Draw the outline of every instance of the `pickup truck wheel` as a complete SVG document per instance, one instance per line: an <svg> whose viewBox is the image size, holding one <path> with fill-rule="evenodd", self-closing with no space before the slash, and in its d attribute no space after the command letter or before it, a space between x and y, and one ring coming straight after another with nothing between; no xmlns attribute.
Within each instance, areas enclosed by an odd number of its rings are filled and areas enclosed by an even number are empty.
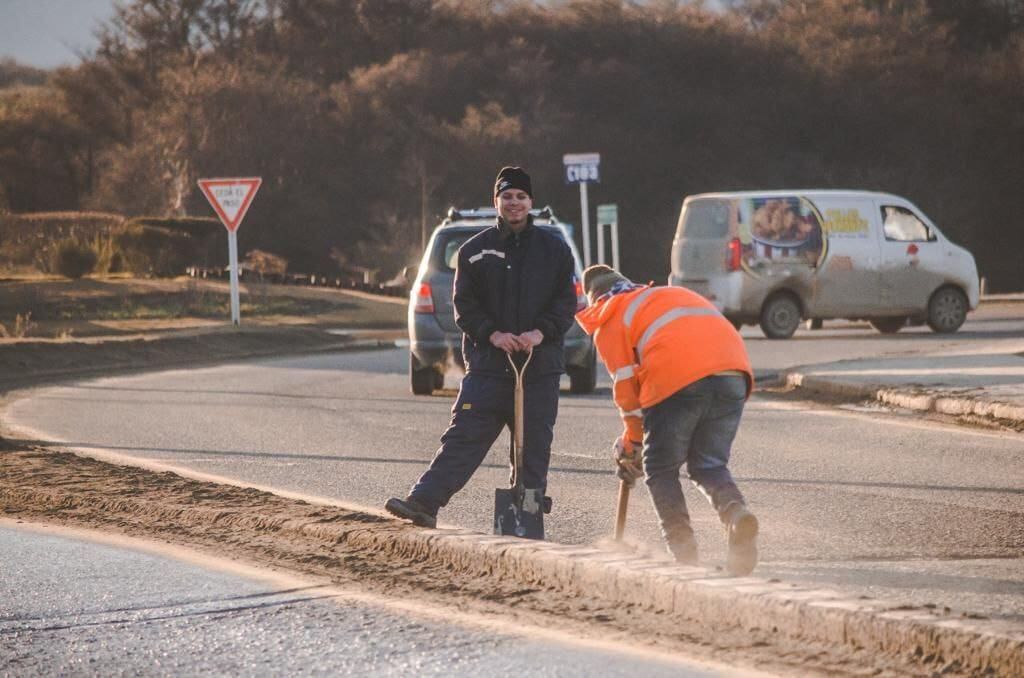
<svg viewBox="0 0 1024 678"><path fill-rule="evenodd" d="M414 395L430 395L437 388L441 388L437 385L438 379L439 371L432 366L423 367L412 353L410 353L410 366L409 371L411 390ZM441 385L443 385L443 375L441 375Z"/></svg>
<svg viewBox="0 0 1024 678"><path fill-rule="evenodd" d="M883 334L893 334L898 332L901 328L905 326L907 322L907 318L902 316L896 317L882 317L869 319L869 322L874 329Z"/></svg>
<svg viewBox="0 0 1024 678"><path fill-rule="evenodd" d="M596 358L592 351L587 365L578 367L572 366L566 367L570 381L570 392L574 394L587 394L593 392L596 386L597 372Z"/></svg>
<svg viewBox="0 0 1024 678"><path fill-rule="evenodd" d="M968 308L968 300L962 291L953 287L944 287L935 292L929 301L927 319L927 323L932 330L937 333L951 333L957 331L966 319Z"/></svg>
<svg viewBox="0 0 1024 678"><path fill-rule="evenodd" d="M801 320L801 313L797 301L791 296L787 294L780 294L769 299L762 308L760 320L760 326L766 337L773 339L783 339L790 338L795 332Z"/></svg>

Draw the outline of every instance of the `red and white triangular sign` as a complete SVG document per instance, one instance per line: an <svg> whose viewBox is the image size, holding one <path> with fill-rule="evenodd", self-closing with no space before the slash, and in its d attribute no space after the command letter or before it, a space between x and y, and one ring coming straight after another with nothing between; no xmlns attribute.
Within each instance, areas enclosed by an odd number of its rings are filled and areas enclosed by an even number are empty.
<svg viewBox="0 0 1024 678"><path fill-rule="evenodd" d="M251 177L247 178L225 178L203 179L197 180L200 188L228 231L233 232L238 229L261 183L261 177Z"/></svg>

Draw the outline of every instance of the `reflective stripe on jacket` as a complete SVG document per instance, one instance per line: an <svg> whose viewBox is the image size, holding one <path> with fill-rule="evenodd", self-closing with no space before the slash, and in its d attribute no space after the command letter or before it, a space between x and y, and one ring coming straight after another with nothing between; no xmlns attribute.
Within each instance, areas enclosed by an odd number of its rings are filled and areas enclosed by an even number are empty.
<svg viewBox="0 0 1024 678"><path fill-rule="evenodd" d="M589 334L593 335L598 353L613 379L613 396L625 424L624 440L639 442L642 438L642 409L655 405L681 389L705 377L723 372L736 371L746 374L748 379L748 396L753 384L753 375L742 337L706 298L684 288L648 286L601 300L576 315L577 322Z"/></svg>

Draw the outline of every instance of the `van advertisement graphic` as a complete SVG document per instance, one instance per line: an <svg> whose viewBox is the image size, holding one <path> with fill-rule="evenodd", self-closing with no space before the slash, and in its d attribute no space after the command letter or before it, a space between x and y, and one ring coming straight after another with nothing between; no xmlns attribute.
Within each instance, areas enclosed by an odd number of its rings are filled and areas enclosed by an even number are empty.
<svg viewBox="0 0 1024 678"><path fill-rule="evenodd" d="M825 209L824 230L828 237L843 237L864 238L868 237L868 221L862 217L856 208L842 210L838 209Z"/></svg>
<svg viewBox="0 0 1024 678"><path fill-rule="evenodd" d="M741 258L744 268L752 273L777 265L817 267L825 257L828 243L823 235L823 220L814 205L807 200L796 196L782 197L744 199L734 203L733 218L733 231L741 242Z"/></svg>

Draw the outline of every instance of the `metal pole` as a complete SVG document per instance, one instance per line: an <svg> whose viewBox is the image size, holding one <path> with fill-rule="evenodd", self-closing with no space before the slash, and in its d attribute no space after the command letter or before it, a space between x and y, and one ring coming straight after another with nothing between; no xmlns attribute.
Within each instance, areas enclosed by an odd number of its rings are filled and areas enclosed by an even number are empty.
<svg viewBox="0 0 1024 678"><path fill-rule="evenodd" d="M595 227L597 242L597 263L603 264L607 263L605 255L605 234L606 230L605 228L606 224L601 223L599 220Z"/></svg>
<svg viewBox="0 0 1024 678"><path fill-rule="evenodd" d="M584 258L584 267L589 267L591 263L590 236L589 221L588 196L587 182L580 182L581 218L581 233L583 242Z"/></svg>
<svg viewBox="0 0 1024 678"><path fill-rule="evenodd" d="M239 281L238 274L238 258L237 233L234 229L228 232L229 248L230 288L231 313L232 321L235 326L240 325Z"/></svg>
<svg viewBox="0 0 1024 678"><path fill-rule="evenodd" d="M611 225L612 250L613 268L617 271L621 271L620 265L619 252L618 221L617 218Z"/></svg>

